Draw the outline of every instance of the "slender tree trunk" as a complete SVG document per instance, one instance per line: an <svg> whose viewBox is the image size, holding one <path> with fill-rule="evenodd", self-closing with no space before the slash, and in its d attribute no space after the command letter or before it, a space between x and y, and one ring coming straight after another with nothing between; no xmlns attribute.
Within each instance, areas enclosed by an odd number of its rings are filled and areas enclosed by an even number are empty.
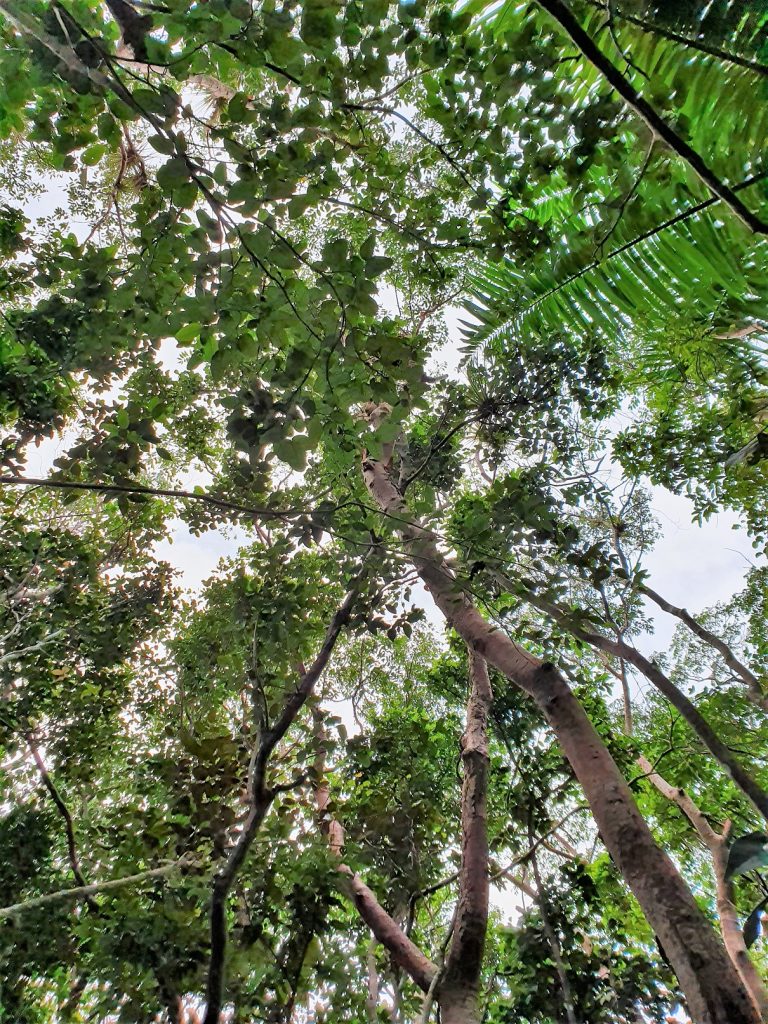
<svg viewBox="0 0 768 1024"><path fill-rule="evenodd" d="M376 949L378 944L375 938L372 938L369 943L366 956L367 976L367 987L366 1008L369 1024L376 1024L378 1017L379 987L379 980L376 962Z"/></svg>
<svg viewBox="0 0 768 1024"><path fill-rule="evenodd" d="M289 692L279 715L271 726L262 730L253 749L248 771L248 796L250 807L247 817L225 861L213 879L210 907L211 950L206 990L206 1010L203 1024L219 1024L225 1000L225 979L227 931L226 908L228 895L247 856L252 843L281 788L267 786L267 772L271 755L309 699L316 684L326 668L342 629L347 625L366 572L364 565L352 583L346 596L332 618L319 652L308 669L301 665L297 687Z"/></svg>
<svg viewBox="0 0 768 1024"><path fill-rule="evenodd" d="M492 693L486 664L483 658L469 648L471 690L467 707L466 726L461 745L463 776L461 805L462 845L459 879L459 895L450 946L437 992L437 998L442 1024L480 1024L477 1002L488 918L489 889L487 820L487 787L489 759L487 736L487 726L492 700Z"/></svg>
<svg viewBox="0 0 768 1024"><path fill-rule="evenodd" d="M756 1024L759 1020L751 1000L724 949L668 856L657 846L621 773L582 707L553 665L538 660L482 617L455 580L440 553L433 535L414 521L383 464L367 458L363 462L364 481L375 502L396 524L415 567L446 619L471 648L532 697L552 728L585 792L602 839L663 946L677 976L696 1024Z"/></svg>
<svg viewBox="0 0 768 1024"><path fill-rule="evenodd" d="M743 932L733 900L732 886L726 879L726 869L728 856L727 843L727 827L720 835L713 829L702 812L685 790L673 786L656 772L646 758L640 757L637 762L648 780L664 796L677 805L690 821L710 853L716 885L717 909L725 947L764 1021L768 1021L768 990L749 954L744 939Z"/></svg>
<svg viewBox="0 0 768 1024"><path fill-rule="evenodd" d="M566 1020L568 1024L578 1024L575 1013L573 995L565 965L562 958L562 952L560 943L548 913L546 893L539 872L537 856L535 850L530 858L537 890L536 900L538 904L542 920L542 925L552 953L552 957L561 987Z"/></svg>

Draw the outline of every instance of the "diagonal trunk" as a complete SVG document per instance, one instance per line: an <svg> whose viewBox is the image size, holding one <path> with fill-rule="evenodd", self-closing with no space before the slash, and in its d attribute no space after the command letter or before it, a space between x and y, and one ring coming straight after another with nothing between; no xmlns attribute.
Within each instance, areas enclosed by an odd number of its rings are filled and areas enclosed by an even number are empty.
<svg viewBox="0 0 768 1024"><path fill-rule="evenodd" d="M727 954L668 856L657 846L621 773L582 707L553 665L541 662L484 619L459 586L440 553L433 535L414 521L384 466L369 458L362 463L365 483L376 504L391 518L403 538L412 561L447 621L472 648L532 698L553 730L588 799L602 839L663 946L677 976L696 1024L757 1024L759 1016Z"/></svg>

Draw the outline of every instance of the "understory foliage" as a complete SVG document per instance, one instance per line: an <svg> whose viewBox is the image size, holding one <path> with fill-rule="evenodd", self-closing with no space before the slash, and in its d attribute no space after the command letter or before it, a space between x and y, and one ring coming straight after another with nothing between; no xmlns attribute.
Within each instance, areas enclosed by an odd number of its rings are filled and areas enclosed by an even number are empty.
<svg viewBox="0 0 768 1024"><path fill-rule="evenodd" d="M491 699L483 681L485 647L462 633L429 569L504 638L568 682L656 839L695 896L700 930L723 936L744 1015L737 1024L768 1014L763 910L768 911L768 578L768 365L768 53L763 2L596 0L446 4L435 0L0 0L0 1023L338 1024L442 1020L444 1024L616 1024L687 1019L714 1024L649 923L623 862L597 826L577 767L520 681L489 658ZM737 591L706 609L695 593L698 565L666 592L646 564L664 529L653 507L671 491L700 524L724 512L749 535L755 554ZM404 503L382 506L370 481L379 469Z"/></svg>

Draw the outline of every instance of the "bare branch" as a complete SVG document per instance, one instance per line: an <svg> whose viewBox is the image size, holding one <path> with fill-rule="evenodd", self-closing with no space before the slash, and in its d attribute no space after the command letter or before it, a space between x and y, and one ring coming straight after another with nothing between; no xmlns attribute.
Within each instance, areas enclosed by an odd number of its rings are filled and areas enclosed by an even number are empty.
<svg viewBox="0 0 768 1024"><path fill-rule="evenodd" d="M725 663L746 685L750 700L764 711L768 711L768 696L763 691L758 679L743 662L739 660L727 644L704 626L685 609L671 604L649 586L643 584L638 587L639 592L648 597L663 610L679 619L698 637L721 655Z"/></svg>
<svg viewBox="0 0 768 1024"><path fill-rule="evenodd" d="M106 494L131 494L146 495L150 497L165 497L191 501L198 501L222 509L241 513L264 519L283 520L299 513L300 510L287 510L283 512L238 504L207 494L175 489L146 487L141 485L124 485L112 483L80 482L38 478L11 476L0 476L0 484L48 488L53 489L91 491Z"/></svg>
<svg viewBox="0 0 768 1024"><path fill-rule="evenodd" d="M11 917L49 904L63 901L88 899L97 894L140 883L148 879L166 876L194 862L189 857L185 856L167 865L120 878L91 883L69 889L57 891L4 907L0 908L0 919Z"/></svg>

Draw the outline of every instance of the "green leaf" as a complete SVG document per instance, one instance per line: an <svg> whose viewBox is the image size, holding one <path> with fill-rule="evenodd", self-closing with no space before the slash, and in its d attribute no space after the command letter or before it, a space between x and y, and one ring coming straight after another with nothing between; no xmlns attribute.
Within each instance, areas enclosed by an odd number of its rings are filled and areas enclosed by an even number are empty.
<svg viewBox="0 0 768 1024"><path fill-rule="evenodd" d="M372 256L366 260L365 267L365 275L370 278L378 276L382 273L391 268L393 264L393 260L387 257L381 256Z"/></svg>
<svg viewBox="0 0 768 1024"><path fill-rule="evenodd" d="M102 143L98 143L90 146L83 151L80 158L82 163L87 166L92 166L98 163L108 151L108 146Z"/></svg>
<svg viewBox="0 0 768 1024"><path fill-rule="evenodd" d="M179 157L173 157L160 167L157 172L157 181L161 188L166 192L171 192L178 187L187 184L190 178L189 170L185 161Z"/></svg>
<svg viewBox="0 0 768 1024"><path fill-rule="evenodd" d="M159 153L170 156L175 153L176 149L175 143L169 138L155 134L148 137L147 142Z"/></svg>
<svg viewBox="0 0 768 1024"><path fill-rule="evenodd" d="M182 344L186 344L190 343L200 336L201 324L197 322L188 324L178 330L175 335L176 339Z"/></svg>

